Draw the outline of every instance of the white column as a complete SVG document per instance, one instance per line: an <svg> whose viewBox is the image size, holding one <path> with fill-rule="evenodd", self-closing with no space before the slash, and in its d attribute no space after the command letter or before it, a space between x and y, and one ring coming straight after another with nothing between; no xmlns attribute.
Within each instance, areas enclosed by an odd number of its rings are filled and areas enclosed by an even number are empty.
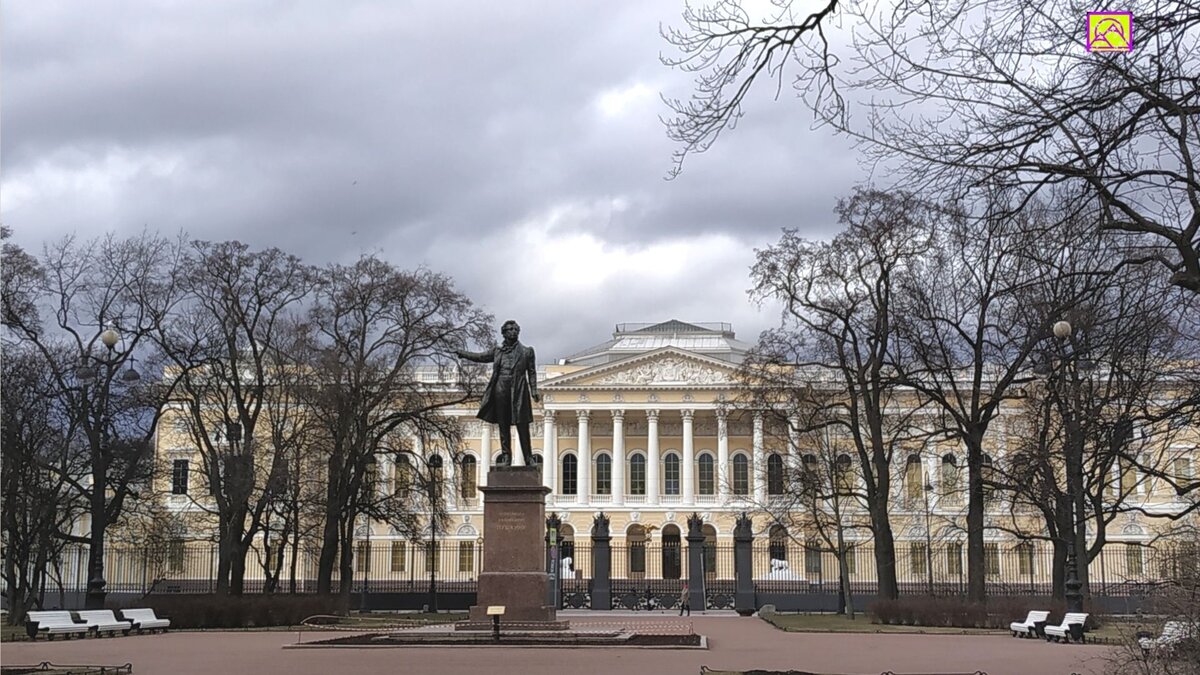
<svg viewBox="0 0 1200 675"><path fill-rule="evenodd" d="M591 487L590 470L591 457L590 448L590 440L589 417L590 411L580 409L577 413L578 419L578 437L577 452L578 456L577 471L577 487L578 503L585 504L590 502Z"/></svg>
<svg viewBox="0 0 1200 675"><path fill-rule="evenodd" d="M682 484L682 501L685 506L695 506L695 459L693 429L694 415L694 410L681 410L682 424L683 463L681 475Z"/></svg>
<svg viewBox="0 0 1200 675"><path fill-rule="evenodd" d="M717 436L718 440L717 451L718 455L717 462L717 483L718 499L721 504L725 503L728 499L730 491L729 478L729 465L730 461L728 435L727 418L725 410L717 410Z"/></svg>
<svg viewBox="0 0 1200 675"><path fill-rule="evenodd" d="M486 485L489 477L492 464L492 426L490 423L481 421L482 429L480 443L484 476L480 483L482 485Z"/></svg>
<svg viewBox="0 0 1200 675"><path fill-rule="evenodd" d="M624 501L625 489L625 469L626 461L623 432L623 424L624 410L612 410L613 433L612 444L613 457L612 472L612 503L617 506L622 505Z"/></svg>
<svg viewBox="0 0 1200 675"><path fill-rule="evenodd" d="M753 462L752 473L754 501L758 504L764 504L766 500L766 493L765 476L766 466L763 436L763 417L761 413L755 413L753 419Z"/></svg>
<svg viewBox="0 0 1200 675"><path fill-rule="evenodd" d="M648 505L659 505L659 494L660 457L658 431L658 410L647 410L647 429L648 439L647 444L646 499Z"/></svg>
<svg viewBox="0 0 1200 675"><path fill-rule="evenodd" d="M552 495L556 490L555 481L555 472L557 461L557 432L553 410L543 410L543 477L544 485L551 490Z"/></svg>

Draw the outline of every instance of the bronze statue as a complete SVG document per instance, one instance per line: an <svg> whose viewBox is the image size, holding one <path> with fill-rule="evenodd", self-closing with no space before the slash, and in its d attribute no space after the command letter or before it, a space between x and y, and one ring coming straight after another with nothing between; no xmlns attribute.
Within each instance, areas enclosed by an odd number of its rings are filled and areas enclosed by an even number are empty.
<svg viewBox="0 0 1200 675"><path fill-rule="evenodd" d="M511 463L512 456L510 426L516 425L523 456L527 466L533 466L533 458L530 435L530 425L533 421L531 400L540 402L541 398L537 391L535 358L534 349L518 342L520 328L516 321L510 320L504 323L501 330L504 341L502 345L477 353L457 349L456 354L461 358L477 362L494 364L491 378L483 394L477 418L499 425L502 454L498 463L502 465Z"/></svg>

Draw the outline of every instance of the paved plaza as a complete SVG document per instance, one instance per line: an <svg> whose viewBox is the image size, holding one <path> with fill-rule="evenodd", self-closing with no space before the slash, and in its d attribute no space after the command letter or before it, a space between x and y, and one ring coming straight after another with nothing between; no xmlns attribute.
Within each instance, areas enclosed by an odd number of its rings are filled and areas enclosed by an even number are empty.
<svg viewBox="0 0 1200 675"><path fill-rule="evenodd" d="M48 660L58 663L133 663L135 674L208 675L215 673L285 673L289 675L310 675L334 673L388 674L401 673L455 674L464 673L559 675L563 673L697 675L702 665L714 669L791 669L844 674L877 674L889 670L899 673L959 673L983 671L991 675L1059 675L1100 673L1111 647L1055 644L997 636L784 633L753 617L692 616L694 630L709 637L709 650L508 648L502 647L438 648L282 649L284 645L298 641L296 632L185 632L118 638L4 644L2 659L5 664L32 663ZM661 626L672 616L568 615L574 625L582 628L595 621L635 624L644 621ZM329 632L309 632L302 635L305 642L330 637Z"/></svg>

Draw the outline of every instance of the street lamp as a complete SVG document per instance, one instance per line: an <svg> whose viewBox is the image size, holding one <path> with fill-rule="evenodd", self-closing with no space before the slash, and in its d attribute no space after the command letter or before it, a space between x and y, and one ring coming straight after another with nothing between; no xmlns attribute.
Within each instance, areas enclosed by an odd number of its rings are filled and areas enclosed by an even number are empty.
<svg viewBox="0 0 1200 675"><path fill-rule="evenodd" d="M925 498L924 502L925 510L925 519L927 582L927 591L930 596L934 595L933 582L932 544L931 533L931 517L930 496L934 489L934 487L926 474L926 480L923 486Z"/></svg>
<svg viewBox="0 0 1200 675"><path fill-rule="evenodd" d="M97 405L99 414L95 426L99 436L92 448L93 495L91 501L92 515L85 608L100 609L104 607L106 597L104 571L104 541L107 518L96 516L107 510L106 495L109 443L107 436L109 428L107 417L110 388L116 370L127 360L130 367L114 379L125 385L133 385L142 378L132 366L133 358L116 348L123 338L113 324L109 324L97 337L107 350L107 355L97 356L85 351L74 374L81 387L81 412L84 420L93 419L92 401L88 389L92 384L98 388ZM102 368L106 373L101 377Z"/></svg>
<svg viewBox="0 0 1200 675"><path fill-rule="evenodd" d="M1066 522L1071 526L1067 538L1067 558L1065 566L1064 593L1069 612L1083 612L1082 583L1079 578L1077 551L1078 528L1076 522L1076 502L1082 495L1082 442L1078 416L1080 408L1078 376L1092 370L1093 364L1088 360L1078 358L1079 354L1073 347L1069 353L1064 345L1072 338L1073 328L1069 321L1061 320L1052 325L1052 333L1059 341L1059 355L1052 364L1045 364L1034 371L1047 376L1060 367L1068 375L1069 398L1063 414L1066 439L1064 446L1064 455L1067 484L1066 507ZM1082 518L1083 512L1082 506L1078 515Z"/></svg>

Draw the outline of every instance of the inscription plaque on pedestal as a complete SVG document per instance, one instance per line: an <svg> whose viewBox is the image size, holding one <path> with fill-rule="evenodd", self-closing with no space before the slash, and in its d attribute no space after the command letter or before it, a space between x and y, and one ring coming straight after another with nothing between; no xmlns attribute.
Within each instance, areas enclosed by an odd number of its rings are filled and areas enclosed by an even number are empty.
<svg viewBox="0 0 1200 675"><path fill-rule="evenodd" d="M532 629L561 630L568 628L568 622L557 620L555 607L546 604L549 576L545 570L545 496L551 491L541 484L541 468L536 467L493 467L489 473L488 485L479 487L484 495L484 520L485 546L482 571L479 578L477 604L471 607L469 620L462 629L489 628L491 624L487 611L489 606L504 605L504 623L537 624L525 626Z"/></svg>

